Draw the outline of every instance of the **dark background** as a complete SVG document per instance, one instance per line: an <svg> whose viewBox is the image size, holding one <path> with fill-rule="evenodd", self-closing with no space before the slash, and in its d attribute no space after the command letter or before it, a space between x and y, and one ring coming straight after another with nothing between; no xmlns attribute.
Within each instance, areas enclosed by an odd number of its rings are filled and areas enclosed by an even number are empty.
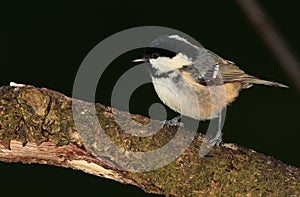
<svg viewBox="0 0 300 197"><path fill-rule="evenodd" d="M10 81L50 88L71 96L73 83L77 71L83 59L92 48L105 38L120 31L133 27L149 25L164 26L176 29L190 35L208 48L222 56L234 61L243 69L251 74L284 83L289 85L290 89L284 89L261 86L254 87L241 93L239 99L228 108L224 130L223 141L235 143L272 156L288 164L300 167L299 146L300 131L299 116L300 107L299 102L300 95L291 80L249 23L245 16L234 1L221 1L199 1L198 3L185 1L178 2L172 1L142 1L129 3L124 1L90 2L86 1L78 3L70 1L65 1L46 3L42 1L16 1L1 6L1 64L1 72L0 85L8 85ZM47 166L37 165L10 164L0 163L1 185L1 194L8 192L13 196L30 194L34 196L67 195L79 196L84 195L88 196L93 195L105 196L113 195L151 196L132 186L125 186L116 182L96 177L77 171ZM270 18L294 51L299 56L300 44L298 22L299 18L297 1L274 1L268 0L261 3ZM151 95L153 100L157 100L157 96L151 87L145 87L145 94ZM107 95L98 94L97 101L107 104L108 100ZM134 65L129 60L136 58L127 56L122 63L129 67ZM118 66L112 66L110 74L119 73ZM148 109L134 109L142 114L146 113ZM113 87L112 81L107 81L107 87Z"/></svg>

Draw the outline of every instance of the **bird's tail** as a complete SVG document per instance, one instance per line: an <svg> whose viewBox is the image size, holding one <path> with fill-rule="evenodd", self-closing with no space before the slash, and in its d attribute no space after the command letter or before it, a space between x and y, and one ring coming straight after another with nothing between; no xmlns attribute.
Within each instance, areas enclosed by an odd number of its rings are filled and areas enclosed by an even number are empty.
<svg viewBox="0 0 300 197"><path fill-rule="evenodd" d="M248 75L248 77L244 78L243 81L244 82L252 84L258 84L272 86L284 88L288 88L289 87L285 85L280 83L266 80L260 79L256 77Z"/></svg>

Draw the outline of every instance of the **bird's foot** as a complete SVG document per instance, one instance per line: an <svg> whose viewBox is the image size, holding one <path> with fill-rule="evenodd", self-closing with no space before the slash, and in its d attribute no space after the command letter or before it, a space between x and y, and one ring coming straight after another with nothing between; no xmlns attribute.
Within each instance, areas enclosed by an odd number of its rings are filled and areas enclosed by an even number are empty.
<svg viewBox="0 0 300 197"><path fill-rule="evenodd" d="M162 128L166 125L170 127L171 126L175 126L184 127L184 124L181 122L180 121L182 117L183 116L179 115L170 120L167 120L161 121L162 125Z"/></svg>
<svg viewBox="0 0 300 197"><path fill-rule="evenodd" d="M199 151L200 158L201 157L203 157L208 154L211 149L216 145L219 146L222 141L222 133L218 131L218 132L214 137L210 136L206 136L202 145Z"/></svg>
<svg viewBox="0 0 300 197"><path fill-rule="evenodd" d="M219 146L222 141L222 132L220 131L219 130L214 138L209 140L209 144L212 146L216 146L215 145Z"/></svg>

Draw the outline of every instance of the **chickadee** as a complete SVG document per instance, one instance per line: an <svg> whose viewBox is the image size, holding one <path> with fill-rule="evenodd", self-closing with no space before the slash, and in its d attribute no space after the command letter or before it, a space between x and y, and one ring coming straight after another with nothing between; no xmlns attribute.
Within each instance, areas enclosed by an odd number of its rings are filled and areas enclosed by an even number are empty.
<svg viewBox="0 0 300 197"><path fill-rule="evenodd" d="M260 84L286 88L287 86L279 83L260 79L256 77L247 74L242 70L233 62L222 58L213 52L206 49L202 46L196 46L184 38L177 35L163 35L152 41L151 45L145 51L144 57L133 62L145 62L149 63L149 71L155 90L162 102L175 111L183 115L199 120L208 120L219 117L219 126L216 137L211 142L212 145L221 143L221 112L227 105L234 101L238 95L240 90L249 88L254 84Z"/></svg>

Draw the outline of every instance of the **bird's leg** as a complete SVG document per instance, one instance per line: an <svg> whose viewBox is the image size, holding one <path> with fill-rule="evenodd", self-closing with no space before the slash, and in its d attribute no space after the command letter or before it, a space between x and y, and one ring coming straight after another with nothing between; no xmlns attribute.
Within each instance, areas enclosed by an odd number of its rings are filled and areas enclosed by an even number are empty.
<svg viewBox="0 0 300 197"><path fill-rule="evenodd" d="M181 113L180 115L176 116L170 120L166 120L162 121L162 127L166 126L164 125L171 126L178 126L182 127L185 125L181 122L180 121L180 120L182 117Z"/></svg>
<svg viewBox="0 0 300 197"><path fill-rule="evenodd" d="M218 116L218 129L216 134L214 138L209 141L209 142L212 146L216 145L219 146L219 145L222 141L222 111L221 111Z"/></svg>

